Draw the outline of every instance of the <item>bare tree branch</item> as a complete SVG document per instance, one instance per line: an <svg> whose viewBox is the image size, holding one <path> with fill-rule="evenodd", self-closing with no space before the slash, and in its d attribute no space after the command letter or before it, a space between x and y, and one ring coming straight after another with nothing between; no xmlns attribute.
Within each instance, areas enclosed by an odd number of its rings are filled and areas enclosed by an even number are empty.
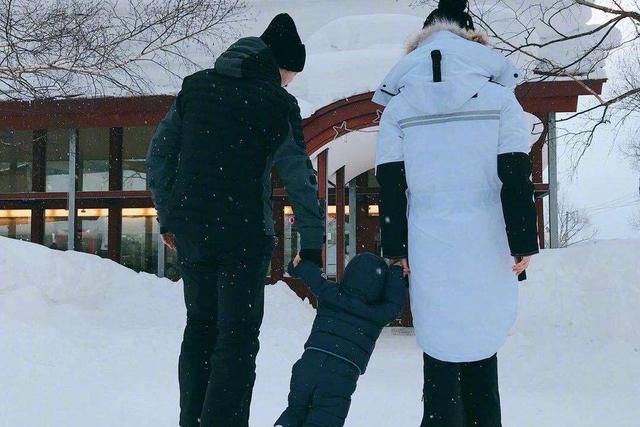
<svg viewBox="0 0 640 427"><path fill-rule="evenodd" d="M15 99L36 99L82 95L98 95L107 93L140 94L150 91L149 74L160 71L170 76L175 74L176 67L195 68L192 46L213 57L215 46L237 34L237 26L246 20L246 6L243 0L129 0L125 2L116 0L0 0L0 97Z"/></svg>
<svg viewBox="0 0 640 427"><path fill-rule="evenodd" d="M592 226L586 210L579 210L567 205L565 195L562 195L558 211L559 243L559 247L564 248L588 241L594 240L597 236L598 230ZM545 230L548 234L550 231L548 225Z"/></svg>
<svg viewBox="0 0 640 427"><path fill-rule="evenodd" d="M542 81L550 79L571 79L591 94L592 100L576 113L556 121L561 124L585 119L584 125L577 130L559 129L559 136L567 136L578 155L576 165L593 142L596 133L605 123L619 125L631 117L637 117L640 106L640 2L636 0L542 0L531 2L520 2L513 0L469 0L469 12L477 26L487 33L493 41L496 49L515 60L523 68L529 81ZM606 64L615 64L616 79L606 84L607 95L599 95L586 84L585 80L604 77L602 70ZM437 2L433 0L415 0L413 4L435 7ZM593 11L598 12L599 22L590 24ZM640 145L640 140L636 139L635 144Z"/></svg>

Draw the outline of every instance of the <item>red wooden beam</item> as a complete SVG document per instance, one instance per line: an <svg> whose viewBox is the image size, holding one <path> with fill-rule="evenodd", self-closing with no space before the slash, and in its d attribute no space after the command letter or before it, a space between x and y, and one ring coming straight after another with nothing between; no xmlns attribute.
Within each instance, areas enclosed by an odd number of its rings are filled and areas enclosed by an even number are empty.
<svg viewBox="0 0 640 427"><path fill-rule="evenodd" d="M332 127L337 123L341 123L342 121L362 115L370 114L372 112L375 114L376 109L382 108L371 101L372 94L366 94L366 98L361 97L346 104L344 100L330 105L331 110L322 109L315 113L303 123L306 140L314 137L325 130Z"/></svg>
<svg viewBox="0 0 640 427"><path fill-rule="evenodd" d="M285 218L284 213L284 208L285 204L284 201L275 201L273 204L273 208L274 228L275 234L278 238L272 254L271 271L271 282L274 283L284 278L285 262L287 262L284 257L284 222Z"/></svg>
<svg viewBox="0 0 640 427"><path fill-rule="evenodd" d="M324 207L326 213L328 209L328 151L326 150L318 154L317 161L318 185L318 191L320 202ZM326 273L327 263L327 256L326 252L327 246L326 241L323 247L324 270ZM326 227L326 220L325 223L325 237L327 232Z"/></svg>
<svg viewBox="0 0 640 427"><path fill-rule="evenodd" d="M538 227L538 233L539 247L544 250L545 247L545 233L544 210L544 199L539 197L536 201L536 207Z"/></svg>
<svg viewBox="0 0 640 427"><path fill-rule="evenodd" d="M309 121L311 121L328 113L331 113L340 108L363 100L371 100L373 96L374 92L370 92L361 94L345 98L345 99L337 101L318 110L312 116L308 118L303 121L303 125L306 126Z"/></svg>
<svg viewBox="0 0 640 427"><path fill-rule="evenodd" d="M121 258L122 227L122 208L118 207L110 207L108 214L108 244L107 246L108 258L116 262L120 262Z"/></svg>
<svg viewBox="0 0 640 427"><path fill-rule="evenodd" d="M109 191L118 191L122 190L123 184L123 127L112 127L109 131Z"/></svg>
<svg viewBox="0 0 640 427"><path fill-rule="evenodd" d="M80 200L85 199L100 199L123 200L138 199L142 198L146 199L150 199L151 195L150 191L85 191L83 192L77 192L76 199ZM44 200L59 199L66 200L68 193L64 192L24 192L22 193L0 193L0 201L7 200Z"/></svg>
<svg viewBox="0 0 640 427"><path fill-rule="evenodd" d="M349 118L348 115L348 110L341 112L339 122L330 127L314 137L307 139L307 152L311 154L319 150L328 143L348 133L353 130L358 130L372 127L378 124L373 122L377 117L375 105L376 104L370 103L368 104L373 107L373 110L367 114Z"/></svg>
<svg viewBox="0 0 640 427"><path fill-rule="evenodd" d="M158 124L175 98L171 95L155 95L153 96L125 97L79 98L55 100L45 100L29 102L17 101L0 101L0 120L4 127L17 130L29 129L99 127L152 126ZM606 79L596 79L577 82L572 80L529 82L524 83L516 88L516 93L521 102L526 103L535 98L576 98L582 95L590 95L591 91L600 94ZM321 109L304 122L307 132L314 134L323 128L322 123L329 121L343 106L368 111L370 107L366 105L372 97L372 93L364 93L336 102ZM558 100L551 105L557 105L562 108L569 108L571 103L564 104ZM537 104L531 104L537 108Z"/></svg>
<svg viewBox="0 0 640 427"><path fill-rule="evenodd" d="M336 196L336 273L337 280L340 280L345 267L344 260L345 262L345 168L343 167L336 172L335 192Z"/></svg>
<svg viewBox="0 0 640 427"><path fill-rule="evenodd" d="M549 193L549 184L547 183L534 183L536 197L540 197L545 196Z"/></svg>
<svg viewBox="0 0 640 427"><path fill-rule="evenodd" d="M551 111L560 112L573 112L577 111L578 103L578 96L574 97L558 97L536 98L521 98L519 100L524 110L530 113L547 113Z"/></svg>
<svg viewBox="0 0 640 427"><path fill-rule="evenodd" d="M121 97L90 98L35 101L31 102L13 101L0 101L0 120L5 128L18 130L29 129L64 128L151 126L156 125L164 116L175 97L167 95L159 96Z"/></svg>
<svg viewBox="0 0 640 427"><path fill-rule="evenodd" d="M602 94L603 86L607 79L588 79L579 81L571 80L555 80L527 82L518 85L515 91L517 98L537 98L560 97L576 97L584 95L591 95L592 91L598 94Z"/></svg>
<svg viewBox="0 0 640 427"><path fill-rule="evenodd" d="M31 242L36 243L43 244L45 225L45 218L44 220L45 209L41 207L35 207L31 209Z"/></svg>
<svg viewBox="0 0 640 427"><path fill-rule="evenodd" d="M43 192L46 190L46 154L47 132L46 128L33 131L32 154L32 191ZM44 217L45 211L43 207L37 206L32 209L31 220L31 241L34 243L43 243L45 226L45 219Z"/></svg>
<svg viewBox="0 0 640 427"><path fill-rule="evenodd" d="M543 124L543 131L540 136L538 140L532 147L530 155L531 155L533 166L533 183L543 183L543 149L545 145L547 137L547 132L548 114L544 113L539 113L535 115L540 119Z"/></svg>

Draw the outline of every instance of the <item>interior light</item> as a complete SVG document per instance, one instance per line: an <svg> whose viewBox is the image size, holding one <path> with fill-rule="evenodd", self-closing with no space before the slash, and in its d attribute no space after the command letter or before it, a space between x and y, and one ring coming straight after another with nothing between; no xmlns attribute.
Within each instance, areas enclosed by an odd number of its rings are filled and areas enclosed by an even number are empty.
<svg viewBox="0 0 640 427"><path fill-rule="evenodd" d="M14 210L0 210L0 218L29 218L33 215L31 215L31 210L29 209L18 209Z"/></svg>

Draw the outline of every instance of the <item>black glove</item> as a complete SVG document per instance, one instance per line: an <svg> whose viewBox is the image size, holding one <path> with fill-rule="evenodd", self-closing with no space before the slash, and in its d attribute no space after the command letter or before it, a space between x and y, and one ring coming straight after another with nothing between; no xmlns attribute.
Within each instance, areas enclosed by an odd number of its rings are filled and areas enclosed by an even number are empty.
<svg viewBox="0 0 640 427"><path fill-rule="evenodd" d="M323 269L322 249L302 249L299 254L302 260L313 262L317 267Z"/></svg>

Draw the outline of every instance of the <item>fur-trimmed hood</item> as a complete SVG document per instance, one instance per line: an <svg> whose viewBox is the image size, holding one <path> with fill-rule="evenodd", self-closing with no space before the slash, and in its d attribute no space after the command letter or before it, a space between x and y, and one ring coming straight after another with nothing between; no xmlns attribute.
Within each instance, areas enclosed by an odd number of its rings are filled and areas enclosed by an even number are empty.
<svg viewBox="0 0 640 427"><path fill-rule="evenodd" d="M410 84L415 88L419 80L425 84L433 81L432 64L430 53L438 49L442 55L442 82L438 92L442 92L442 86L451 86L459 96L473 96L480 87L490 81L498 83L506 87L515 87L521 74L512 62L490 47L488 38L480 32L461 29L456 23L440 20L424 29L409 40L406 49L406 54L396 65L386 77L374 95L373 101L384 106Z"/></svg>
<svg viewBox="0 0 640 427"><path fill-rule="evenodd" d="M419 45L430 37L441 31L447 31L465 39L471 41L473 41L485 46L490 46L490 42L486 34L472 30L467 30L460 28L458 24L451 21L443 20L436 20L435 23L427 27L409 39L406 45L406 54L410 53L417 49Z"/></svg>

